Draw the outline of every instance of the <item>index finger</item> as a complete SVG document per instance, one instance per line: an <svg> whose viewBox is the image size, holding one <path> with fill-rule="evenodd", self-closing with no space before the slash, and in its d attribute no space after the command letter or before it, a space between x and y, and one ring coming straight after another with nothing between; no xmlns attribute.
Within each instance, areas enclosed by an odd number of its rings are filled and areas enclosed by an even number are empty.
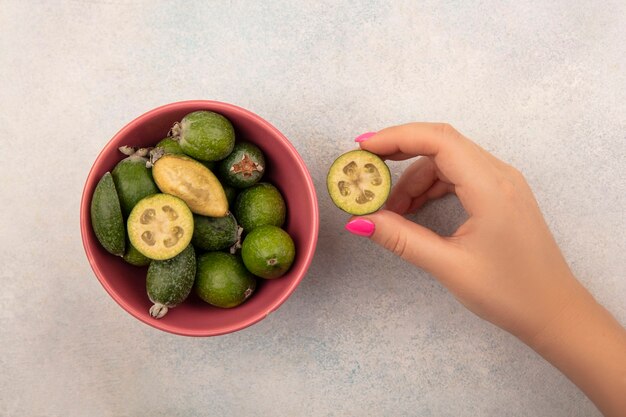
<svg viewBox="0 0 626 417"><path fill-rule="evenodd" d="M430 156L443 174L455 185L463 185L477 179L477 175L487 179L490 175L490 163L478 146L446 123L433 123L417 122L385 128L359 144L361 148L388 159L399 160L407 159L418 156Z"/></svg>
<svg viewBox="0 0 626 417"><path fill-rule="evenodd" d="M376 154L384 158L398 160L407 159L417 156L430 156L440 171L455 187L457 194L466 208L470 210L475 198L492 192L497 176L496 168L491 162L486 152L447 123L431 123L418 122L385 128L366 140L360 143L361 148Z"/></svg>

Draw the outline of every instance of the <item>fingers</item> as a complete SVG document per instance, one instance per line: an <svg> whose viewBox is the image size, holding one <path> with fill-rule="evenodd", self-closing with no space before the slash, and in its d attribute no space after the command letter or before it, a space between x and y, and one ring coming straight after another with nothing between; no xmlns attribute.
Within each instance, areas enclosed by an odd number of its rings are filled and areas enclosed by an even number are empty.
<svg viewBox="0 0 626 417"><path fill-rule="evenodd" d="M445 182L439 180L434 183L427 191L412 200L408 208L404 213L412 213L416 211L422 207L427 201L439 199L448 194L455 194L455 187L452 185Z"/></svg>
<svg viewBox="0 0 626 417"><path fill-rule="evenodd" d="M371 240L406 260L436 275L445 270L446 266L453 262L456 252L455 247L442 237L432 231L388 210L381 210L376 213L354 219L345 227L350 231L350 223L365 222L371 222L370 233ZM365 233L356 233L363 235Z"/></svg>
<svg viewBox="0 0 626 417"><path fill-rule="evenodd" d="M408 212L411 202L417 197L421 196L424 192L428 190L437 179L436 168L431 160L427 156L419 159L407 168L391 191L386 203L386 208L397 213L402 214Z"/></svg>
<svg viewBox="0 0 626 417"><path fill-rule="evenodd" d="M453 184L465 208L471 213L479 211L481 200L487 199L497 185L496 176L498 169L490 158L488 153L447 124L441 123L412 123L384 129L360 143L361 148L377 154L384 158L397 160L406 159L420 155L429 157L434 163L439 174ZM405 206L406 198L399 198Z"/></svg>

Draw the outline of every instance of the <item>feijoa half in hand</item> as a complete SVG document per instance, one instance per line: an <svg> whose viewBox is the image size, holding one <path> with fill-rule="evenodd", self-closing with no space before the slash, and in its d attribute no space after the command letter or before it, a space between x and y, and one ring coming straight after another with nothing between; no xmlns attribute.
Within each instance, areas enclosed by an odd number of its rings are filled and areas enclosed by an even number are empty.
<svg viewBox="0 0 626 417"><path fill-rule="evenodd" d="M373 153L362 150L355 150L343 154L334 161L329 170L327 177L327 188L333 203L339 208L350 214L357 215L369 214L378 210L386 202L391 186L391 177L389 169L382 159Z"/></svg>
<svg viewBox="0 0 626 417"><path fill-rule="evenodd" d="M91 202L90 211L92 226L97 239L100 243L109 253L119 256L123 256L125 251L125 230L120 203L111 173L107 172L99 181L94 191Z"/></svg>
<svg viewBox="0 0 626 417"><path fill-rule="evenodd" d="M219 181L213 173L201 163L183 155L165 154L154 163L152 173L158 187L162 192L176 196L183 200L194 213L212 217L222 217L228 215L228 202L223 189Z"/></svg>
<svg viewBox="0 0 626 417"><path fill-rule="evenodd" d="M131 243L142 255L154 260L163 260L172 258L182 252L190 243L193 233L193 217L192 213L183 200L171 195L159 193L145 198L139 201L132 210L127 222L128 235Z"/></svg>

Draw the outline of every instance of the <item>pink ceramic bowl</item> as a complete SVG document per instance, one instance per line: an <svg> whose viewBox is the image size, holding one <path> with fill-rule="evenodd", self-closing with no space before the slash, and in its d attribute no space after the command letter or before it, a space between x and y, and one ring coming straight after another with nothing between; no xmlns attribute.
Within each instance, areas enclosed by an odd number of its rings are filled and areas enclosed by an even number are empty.
<svg viewBox="0 0 626 417"><path fill-rule="evenodd" d="M191 336L213 336L237 331L260 321L278 308L291 294L305 275L314 255L318 235L319 217L316 194L312 180L305 164L288 139L269 123L260 117L242 108L221 102L198 100L173 103L159 107L140 116L121 129L108 143L97 157L86 180L81 200L80 215L81 234L87 257L96 276L104 288L121 307L138 319L158 329L177 334ZM148 313L151 304L146 294L145 281L147 267L140 268L129 265L120 258L109 254L101 247L92 230L90 218L90 202L95 186L104 173L111 170L124 156L117 149L123 145L149 147L154 145L165 136L173 123L180 120L185 114L202 109L218 112L228 118L234 124L237 140L246 140L254 143L262 149L266 156L267 170L263 178L277 186L285 197L288 213L284 227L294 240L296 247L296 259L286 275L274 280L261 280L254 295L243 304L233 309L219 309L206 304L192 293L184 303L173 309L162 319L153 319Z"/></svg>

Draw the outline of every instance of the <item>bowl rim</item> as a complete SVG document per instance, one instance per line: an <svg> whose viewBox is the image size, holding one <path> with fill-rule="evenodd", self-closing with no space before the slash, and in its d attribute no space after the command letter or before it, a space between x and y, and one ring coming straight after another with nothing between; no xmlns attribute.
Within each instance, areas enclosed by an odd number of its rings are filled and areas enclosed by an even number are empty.
<svg viewBox="0 0 626 417"><path fill-rule="evenodd" d="M162 105L152 109L133 119L120 129L105 145L94 160L85 181L82 192L80 207L80 224L82 243L91 268L102 286L113 300L127 312L140 321L156 329L183 336L199 337L216 336L235 332L246 328L262 320L277 309L289 298L306 274L315 254L319 231L319 206L315 186L309 171L304 161L293 145L279 130L266 120L253 112L239 106L224 102L212 100L185 100ZM88 242L88 223L85 217L89 214L90 200L91 196L87 196L87 188L94 173L97 161L112 147L114 142L121 136L155 114L166 110L193 107L214 111L219 113L219 109L230 109L245 114L259 124L263 125L283 140L289 149L297 164L305 175L306 189L301 191L306 193L313 203L312 234L307 247L303 248L305 254L304 263L304 270L298 279L293 280L281 296L273 300L268 307L232 325L224 326L213 329L185 329L157 320L148 320L122 298L116 295L96 264L92 250Z"/></svg>

